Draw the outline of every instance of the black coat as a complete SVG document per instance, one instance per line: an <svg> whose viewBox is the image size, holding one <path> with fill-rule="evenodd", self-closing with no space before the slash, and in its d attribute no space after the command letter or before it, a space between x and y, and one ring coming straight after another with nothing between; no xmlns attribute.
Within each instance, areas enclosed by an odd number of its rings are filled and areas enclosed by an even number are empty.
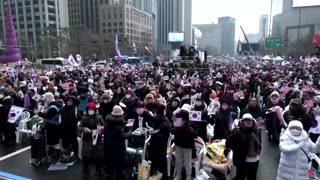
<svg viewBox="0 0 320 180"><path fill-rule="evenodd" d="M290 112L290 110L284 113L284 119L287 124L289 124L290 121L295 120L299 120L303 125L304 130L307 132L309 131L312 126L313 121L314 119L313 115L312 115L308 113L303 109L301 113L298 114L300 115L295 115L294 113Z"/></svg>
<svg viewBox="0 0 320 180"><path fill-rule="evenodd" d="M65 135L65 136L72 135L76 135L77 133L77 125L78 123L81 119L79 110L74 106L68 107L69 106L65 106L61 108L60 112L61 120L60 127L62 136Z"/></svg>
<svg viewBox="0 0 320 180"><path fill-rule="evenodd" d="M108 114L112 114L111 113L115 104L113 102L109 102L107 103L101 102L99 108L99 114L105 119Z"/></svg>
<svg viewBox="0 0 320 180"><path fill-rule="evenodd" d="M180 147L183 148L193 148L194 146L194 138L198 137L197 136L193 130L192 130L191 126L185 124L181 127L176 127L172 130L172 134L176 135L175 136L174 141L175 141L175 145Z"/></svg>
<svg viewBox="0 0 320 180"><path fill-rule="evenodd" d="M126 151L125 140L131 136L131 132L126 133L125 134L124 129L126 122L123 117L116 117L108 114L105 120L104 135L104 155L105 165L109 168L122 168L124 165L126 161Z"/></svg>
<svg viewBox="0 0 320 180"><path fill-rule="evenodd" d="M241 118L244 114L248 113L252 115L254 119L263 118L264 116L263 111L260 109L258 105L257 106L256 108L252 108L249 104L245 109L244 108L241 114Z"/></svg>
<svg viewBox="0 0 320 180"><path fill-rule="evenodd" d="M250 141L252 136L256 136L254 146L255 150L258 155L260 154L261 150L261 137L259 131L254 127L250 129L248 129L244 128L242 124L240 122L239 128L235 128L232 132L228 137L226 141L226 146L227 150L230 149L233 151L233 162L235 166L243 165L245 162L246 158L248 154Z"/></svg>
<svg viewBox="0 0 320 180"><path fill-rule="evenodd" d="M214 122L211 122L211 124L215 124L214 129L214 135L213 139L226 139L229 134L230 134L229 125L230 122L229 121L231 115L231 111L230 110L224 111L220 108L220 110L218 111L213 119L214 119Z"/></svg>

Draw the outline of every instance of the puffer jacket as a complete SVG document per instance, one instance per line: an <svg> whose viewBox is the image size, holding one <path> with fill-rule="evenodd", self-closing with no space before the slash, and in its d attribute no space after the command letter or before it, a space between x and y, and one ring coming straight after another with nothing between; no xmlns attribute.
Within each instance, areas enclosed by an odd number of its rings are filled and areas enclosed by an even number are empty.
<svg viewBox="0 0 320 180"><path fill-rule="evenodd" d="M304 130L299 137L292 136L288 128L280 138L280 144L281 156L279 164L277 176L277 180L306 180L307 178L308 162L308 158L301 148L308 154L310 152L315 152L313 153L319 152L320 148L320 143L319 138L315 145L309 138L307 134ZM306 142L302 145L299 145L299 142Z"/></svg>

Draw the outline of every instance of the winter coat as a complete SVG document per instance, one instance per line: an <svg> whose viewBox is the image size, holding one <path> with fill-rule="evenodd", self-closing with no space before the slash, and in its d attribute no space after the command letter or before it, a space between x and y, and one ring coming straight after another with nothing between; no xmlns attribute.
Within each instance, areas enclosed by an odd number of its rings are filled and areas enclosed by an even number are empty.
<svg viewBox="0 0 320 180"><path fill-rule="evenodd" d="M109 102L107 103L101 102L99 108L99 114L105 119L108 114L112 114L111 113L115 104L113 102Z"/></svg>
<svg viewBox="0 0 320 180"><path fill-rule="evenodd" d="M61 120L60 124L61 134L63 136L76 135L77 133L77 127L78 121L82 120L81 119L79 110L74 106L65 106L61 108L60 113Z"/></svg>
<svg viewBox="0 0 320 180"><path fill-rule="evenodd" d="M287 124L289 124L290 121L295 120L299 120L303 125L304 130L308 132L312 126L312 125L314 118L311 114L307 113L305 109L302 109L301 113L295 115L295 113L292 113L290 110L284 113L284 119Z"/></svg>
<svg viewBox="0 0 320 180"><path fill-rule="evenodd" d="M81 133L82 132L83 132L82 141L83 141L82 152L82 156L84 157L88 157L94 159L98 158L102 158L103 154L102 137L101 133L98 137L98 139L96 145L93 145L93 141L92 134L90 133L84 133L84 128L88 128L91 130L96 130L98 125L103 126L104 124L104 122L101 116L99 115L95 115L91 116L85 115L82 119L79 128Z"/></svg>
<svg viewBox="0 0 320 180"><path fill-rule="evenodd" d="M263 118L264 116L263 111L260 109L258 105L257 106L256 108L252 108L249 104L242 112L241 114L241 118L244 114L248 113L252 115L254 119Z"/></svg>
<svg viewBox="0 0 320 180"><path fill-rule="evenodd" d="M198 137L197 136L195 132L193 131L192 127L187 124L189 123L185 123L181 126L183 127L176 127L171 130L172 134L175 135L174 142L175 140L175 145L180 147L183 148L194 148L194 138Z"/></svg>
<svg viewBox="0 0 320 180"><path fill-rule="evenodd" d="M211 124L215 124L214 129L214 135L213 139L226 139L229 134L230 134L230 130L229 126L230 122L231 112L230 110L224 111L221 107L213 119L214 119L214 122L211 122Z"/></svg>
<svg viewBox="0 0 320 180"><path fill-rule="evenodd" d="M126 133L124 129L126 124L126 122L123 117L118 117L110 115L107 115L105 123L104 132L104 157L105 165L109 168L122 168L124 165L126 161L126 149L125 140L131 136L131 131L130 131Z"/></svg>
<svg viewBox="0 0 320 180"><path fill-rule="evenodd" d="M308 154L310 152L319 152L320 148L319 143L320 145L319 138L315 145L308 137L307 133L304 130L301 135L297 137L291 135L291 134L288 128L280 138L280 145L279 145L281 152L281 156L279 164L277 176L277 180L306 180L307 178L308 162L308 158L301 148ZM299 145L299 142L306 142L302 145Z"/></svg>

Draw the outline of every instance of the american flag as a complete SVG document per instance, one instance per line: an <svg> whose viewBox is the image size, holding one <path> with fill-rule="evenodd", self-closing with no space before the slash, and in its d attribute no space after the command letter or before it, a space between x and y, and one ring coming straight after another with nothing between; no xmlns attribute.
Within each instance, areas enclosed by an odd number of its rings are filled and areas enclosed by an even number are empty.
<svg viewBox="0 0 320 180"><path fill-rule="evenodd" d="M115 46L118 59L118 63L121 64L122 60L121 59L121 55L118 42L118 37L116 33L116 35Z"/></svg>

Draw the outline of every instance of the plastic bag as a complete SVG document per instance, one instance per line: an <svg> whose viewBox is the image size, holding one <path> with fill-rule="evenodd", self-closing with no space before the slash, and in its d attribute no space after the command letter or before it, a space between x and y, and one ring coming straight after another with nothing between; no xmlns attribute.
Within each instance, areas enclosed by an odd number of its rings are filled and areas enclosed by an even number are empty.
<svg viewBox="0 0 320 180"><path fill-rule="evenodd" d="M225 147L221 145L216 143L211 143L213 144L208 144L206 147L207 151L207 155L213 162L219 164L228 162L227 161L227 159L224 154L225 148Z"/></svg>

